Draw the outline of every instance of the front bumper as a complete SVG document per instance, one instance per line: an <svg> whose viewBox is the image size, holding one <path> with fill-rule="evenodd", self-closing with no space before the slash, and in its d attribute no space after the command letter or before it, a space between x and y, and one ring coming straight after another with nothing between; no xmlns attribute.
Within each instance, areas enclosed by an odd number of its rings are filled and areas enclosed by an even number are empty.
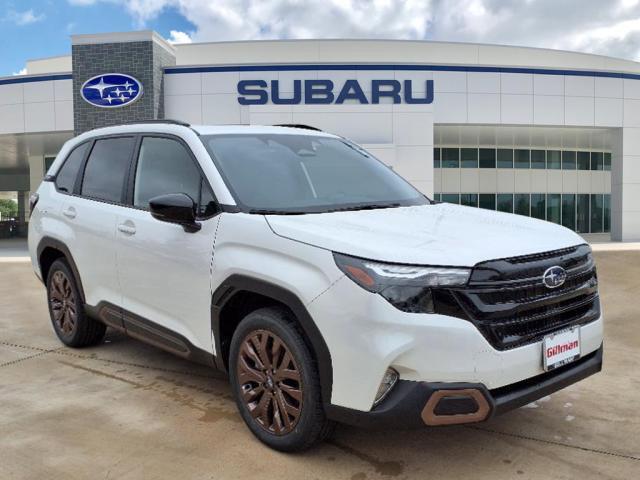
<svg viewBox="0 0 640 480"><path fill-rule="evenodd" d="M439 314L413 314L400 311L380 296L366 291L347 278L343 277L307 306L330 350L333 374L332 385L325 387L331 389L331 404L365 412L372 410L376 393L387 368L394 368L403 380L419 383L482 384L488 390L494 390L544 374L542 355L542 340L503 351L494 349L475 325L470 321ZM603 342L603 316L581 327L581 350L584 357L597 350Z"/></svg>
<svg viewBox="0 0 640 480"><path fill-rule="evenodd" d="M602 345L597 350L568 365L513 384L491 390L487 389L485 385L472 383L435 383L400 380L384 401L368 412L332 405L328 407L327 415L334 420L360 427L393 428L414 428L429 425L459 424L479 422L522 406L566 387L602 370L603 349ZM478 392L486 402L486 409L482 401L469 401L469 391ZM457 391L460 395L456 396L452 391ZM438 399L435 403L429 399ZM475 402L478 409L472 407ZM460 413L466 408L466 413ZM446 392L443 396L438 393Z"/></svg>

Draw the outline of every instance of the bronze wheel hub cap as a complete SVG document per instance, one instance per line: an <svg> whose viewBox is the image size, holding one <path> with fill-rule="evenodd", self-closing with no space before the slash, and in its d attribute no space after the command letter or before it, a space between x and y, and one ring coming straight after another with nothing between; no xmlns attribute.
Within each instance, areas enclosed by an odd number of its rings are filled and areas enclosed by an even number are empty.
<svg viewBox="0 0 640 480"><path fill-rule="evenodd" d="M296 362L288 348L278 336L266 330L258 330L249 334L242 343L237 363L237 375L243 401L252 418L265 430L276 435L284 435L293 431L300 417L302 406L302 378Z"/></svg>
<svg viewBox="0 0 640 480"><path fill-rule="evenodd" d="M61 271L56 271L52 278L49 294L49 301L53 317L53 321L60 332L64 335L69 335L73 333L77 320L77 308L75 296L69 280L65 274Z"/></svg>

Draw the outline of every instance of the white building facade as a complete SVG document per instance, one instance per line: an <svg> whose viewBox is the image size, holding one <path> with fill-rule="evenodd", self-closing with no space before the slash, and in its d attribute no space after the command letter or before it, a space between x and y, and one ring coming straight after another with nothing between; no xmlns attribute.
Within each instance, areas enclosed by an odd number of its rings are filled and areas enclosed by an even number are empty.
<svg viewBox="0 0 640 480"><path fill-rule="evenodd" d="M345 136L364 146L433 199L545 218L583 233L610 234L613 240L640 241L640 64L614 58L561 51L501 46L407 41L349 40L262 41L169 45L151 31L72 36L73 56L78 46L149 42L165 56L155 83L144 88L144 95L158 95L157 118L177 119L194 124L303 124ZM76 87L87 79L78 58L62 57L28 62L28 75L0 78L0 189L19 191L22 199L39 184L50 156L78 129L78 115L87 115L86 104L79 114ZM97 117L96 125L108 123L110 118ZM130 70L116 72L136 76ZM82 117L82 125L93 124Z"/></svg>

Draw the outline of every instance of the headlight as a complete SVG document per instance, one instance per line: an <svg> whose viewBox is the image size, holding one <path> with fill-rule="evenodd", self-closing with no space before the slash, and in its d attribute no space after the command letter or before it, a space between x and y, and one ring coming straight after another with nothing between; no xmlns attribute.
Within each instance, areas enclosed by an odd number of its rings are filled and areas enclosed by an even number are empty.
<svg viewBox="0 0 640 480"><path fill-rule="evenodd" d="M337 265L348 277L364 289L381 295L397 308L403 311L414 313L434 313L434 302L431 289L441 287L457 287L465 285L469 279L470 269L464 268L418 266L391 264L356 258L341 254L333 253Z"/></svg>

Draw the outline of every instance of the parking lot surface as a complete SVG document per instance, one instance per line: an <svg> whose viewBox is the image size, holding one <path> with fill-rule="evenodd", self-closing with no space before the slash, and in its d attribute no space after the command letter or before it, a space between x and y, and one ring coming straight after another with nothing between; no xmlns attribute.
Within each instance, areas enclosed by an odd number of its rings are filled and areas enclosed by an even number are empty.
<svg viewBox="0 0 640 480"><path fill-rule="evenodd" d="M238 416L227 380L201 366L192 364L111 331L102 346L79 350L63 347L56 339L49 322L44 289L33 274L30 264L18 259L0 262L0 479L263 479L493 479L640 479L640 343L640 251L596 252L606 326L605 331L605 364L603 372L526 407L479 425L408 431L368 431L339 425L331 440L304 454L289 455L271 451L255 440Z"/></svg>

